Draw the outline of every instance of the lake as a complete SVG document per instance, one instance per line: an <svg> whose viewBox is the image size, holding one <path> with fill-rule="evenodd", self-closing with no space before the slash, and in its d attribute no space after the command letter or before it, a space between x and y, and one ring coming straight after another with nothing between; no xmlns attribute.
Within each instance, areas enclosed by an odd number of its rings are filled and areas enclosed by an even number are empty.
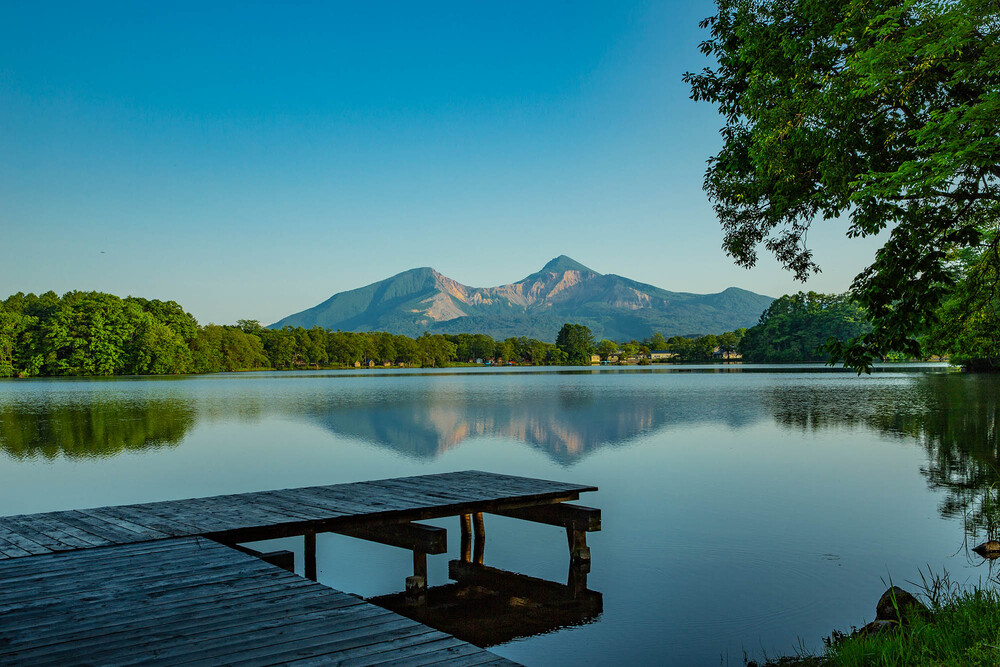
<svg viewBox="0 0 1000 667"><path fill-rule="evenodd" d="M593 564L587 586L603 595L603 612L559 629L502 643L489 650L525 664L743 664L743 658L792 652L799 646L818 651L829 632L873 620L875 602L890 581L912 590L922 574L947 572L959 582L975 583L991 577L989 565L968 550L985 536L978 503L999 477L1000 378L962 374L940 365L890 365L867 377L818 366L714 366L336 371L226 374L184 377L0 381L0 516L472 469L597 485L601 491L583 495L579 503L603 509L603 530L589 536ZM337 535L318 536L319 581L367 597L397 592L413 566L409 552ZM557 528L486 515L485 564L565 583L569 561L564 532ZM428 521L449 528L449 555L429 556L430 586L448 583L447 562L458 554L458 520ZM266 546L302 551L300 538L267 542Z"/></svg>

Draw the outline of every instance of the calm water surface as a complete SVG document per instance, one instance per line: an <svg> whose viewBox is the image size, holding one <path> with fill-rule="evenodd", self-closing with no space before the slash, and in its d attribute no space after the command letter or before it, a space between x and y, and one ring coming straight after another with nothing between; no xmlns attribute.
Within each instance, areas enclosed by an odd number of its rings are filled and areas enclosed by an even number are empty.
<svg viewBox="0 0 1000 667"><path fill-rule="evenodd" d="M896 367L867 377L815 367L783 368L734 368L476 370L443 372L322 372L237 374L149 379L0 381L0 514L5 515L474 469L598 485L600 492L581 496L581 503L603 509L603 531L589 536L594 561L588 587L603 594L603 613L594 621L493 646L494 653L528 664L742 664L743 656L821 648L822 636L873 619L875 602L889 580L904 584L929 568L970 584L990 577L988 566L966 549L976 537L977 503L997 475L999 380L945 371L945 367ZM369 597L399 591L412 565L409 552L334 535L318 537L320 581ZM567 580L568 554L561 529L487 515L485 564L556 581ZM448 583L447 561L457 556L458 519L429 522L449 528L450 554L429 557L431 586ZM298 539L270 541L268 547L302 550Z"/></svg>

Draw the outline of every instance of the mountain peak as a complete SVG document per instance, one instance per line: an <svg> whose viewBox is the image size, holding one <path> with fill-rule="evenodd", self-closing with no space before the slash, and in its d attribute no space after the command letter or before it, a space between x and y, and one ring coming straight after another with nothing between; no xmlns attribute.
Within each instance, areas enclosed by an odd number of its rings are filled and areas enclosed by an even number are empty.
<svg viewBox="0 0 1000 667"><path fill-rule="evenodd" d="M560 255L547 263L540 271L545 272L562 273L566 271L576 271L594 273L596 272L565 255Z"/></svg>

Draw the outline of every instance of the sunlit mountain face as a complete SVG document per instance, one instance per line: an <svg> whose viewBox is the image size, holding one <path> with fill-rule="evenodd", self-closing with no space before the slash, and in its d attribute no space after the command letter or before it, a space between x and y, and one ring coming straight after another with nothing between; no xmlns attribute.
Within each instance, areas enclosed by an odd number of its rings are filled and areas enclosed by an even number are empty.
<svg viewBox="0 0 1000 667"><path fill-rule="evenodd" d="M518 282L495 287L478 288L466 286L428 267L412 269L371 285L336 294L317 306L289 316L270 326L319 327L349 331L380 331L415 336L427 331L435 333L484 333L496 337L525 336L552 342L562 324L569 321L586 325L599 337L617 340L643 339L658 331L666 336L717 333L754 325L773 298L733 287L716 294L695 294L669 291L612 274L601 274L563 255Z"/></svg>

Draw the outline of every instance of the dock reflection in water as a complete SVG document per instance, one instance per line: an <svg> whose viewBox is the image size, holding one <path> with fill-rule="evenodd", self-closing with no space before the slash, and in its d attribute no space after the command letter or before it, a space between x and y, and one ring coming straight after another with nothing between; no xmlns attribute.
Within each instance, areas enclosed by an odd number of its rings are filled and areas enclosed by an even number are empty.
<svg viewBox="0 0 1000 667"><path fill-rule="evenodd" d="M515 639L548 633L562 628L583 625L598 620L603 609L603 595L572 581L562 584L459 560L449 561L449 575L456 583L428 588L424 599L415 601L404 592L370 598L368 601L480 647L496 646Z"/></svg>
<svg viewBox="0 0 1000 667"><path fill-rule="evenodd" d="M503 644L516 639L548 633L567 627L579 626L597 621L603 610L603 594L586 588L590 562L571 561L566 584L537 578L484 565L481 543L476 545L475 560L471 559L465 542L462 560L451 560L448 565L449 576L455 583L432 587L418 593L402 592L369 598L369 602L483 648Z"/></svg>

